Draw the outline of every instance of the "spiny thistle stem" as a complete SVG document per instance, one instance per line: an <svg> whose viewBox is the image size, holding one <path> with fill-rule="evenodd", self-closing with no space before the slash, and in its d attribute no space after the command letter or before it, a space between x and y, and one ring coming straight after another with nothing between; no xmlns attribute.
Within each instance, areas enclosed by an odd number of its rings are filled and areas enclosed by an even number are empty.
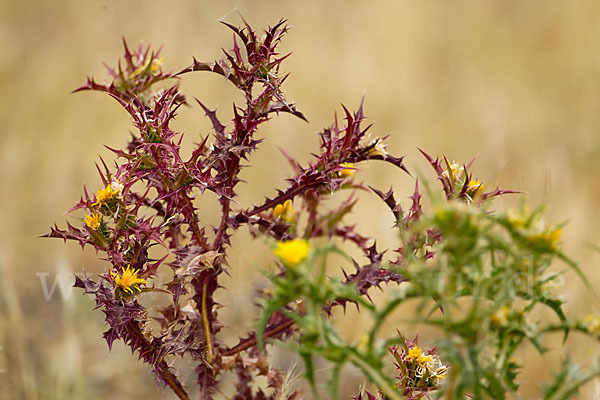
<svg viewBox="0 0 600 400"><path fill-rule="evenodd" d="M257 344L257 340L256 336L255 336L245 341L241 342L237 345L230 349L223 352L223 356L231 356L241 352L250 348ZM294 320L288 319L282 323L268 330L263 333L263 337L266 338L273 336L279 333L284 331L293 325L294 325Z"/></svg>
<svg viewBox="0 0 600 400"><path fill-rule="evenodd" d="M207 361L210 365L215 357L214 353L214 349L210 322L208 317L207 302L207 281L203 282L202 303L201 305L202 309L202 317L203 331L205 338L207 349Z"/></svg>
<svg viewBox="0 0 600 400"><path fill-rule="evenodd" d="M215 239L213 245L213 249L218 252L222 245L222 241L223 235L227 227L227 221L229 217L230 207L230 198L225 198L222 208L222 216L220 224L216 234L215 235Z"/></svg>
<svg viewBox="0 0 600 400"><path fill-rule="evenodd" d="M164 381L173 391L177 395L180 400L189 400L189 397L182 385L174 374L170 370L167 364L164 359L158 362L157 367L160 376ZM139 341L149 344L147 339L142 332L138 324L134 321L130 321L128 325L133 333L137 336Z"/></svg>
<svg viewBox="0 0 600 400"><path fill-rule="evenodd" d="M164 360L159 363L159 367L160 373L164 380L167 384L177 396L181 400L189 400L189 397L178 380L173 373L169 370L168 366Z"/></svg>
<svg viewBox="0 0 600 400"><path fill-rule="evenodd" d="M199 227L199 221L197 216L194 210L192 200L186 195L185 198L187 205L191 211L191 215L192 219L189 223L190 228L192 231L193 238L194 238L198 245L202 247L204 251L208 251L209 247L204 239Z"/></svg>

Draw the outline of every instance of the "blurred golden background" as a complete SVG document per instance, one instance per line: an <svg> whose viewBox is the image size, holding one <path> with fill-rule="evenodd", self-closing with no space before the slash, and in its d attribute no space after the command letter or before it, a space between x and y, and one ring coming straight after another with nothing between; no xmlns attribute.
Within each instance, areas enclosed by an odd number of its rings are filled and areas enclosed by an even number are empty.
<svg viewBox="0 0 600 400"><path fill-rule="evenodd" d="M121 36L133 46L140 41L163 47L164 69L178 70L190 64L192 54L205 62L220 57L220 47L231 47L231 33L216 20L229 14L228 21L238 23L235 7L257 28L287 18L294 27L282 44L282 51L294 51L283 68L292 73L287 82L287 96L309 117L310 125L285 115L263 127L259 133L266 139L262 150L254 155L255 168L245 170L242 178L251 183L240 188L240 205L247 205L274 191L291 172L277 148L286 146L291 154L305 161L318 144L315 133L330 123L341 102L353 109L366 92L366 112L377 136L390 135L388 149L392 154L405 155L408 168L434 179L417 148L463 162L479 154L474 170L489 188L497 185L526 191L529 205L547 204L547 220L553 223L568 222L563 232L565 249L580 263L596 287L600 257L586 243L600 244L599 198L600 158L600 1L372 1L340 0L272 1L260 0L207 2L186 0L171 2L151 0L107 1L31 1L1 0L0 5L0 130L0 181L2 185L0 221L0 399L156 399L173 397L156 387L147 367L118 342L110 354L101 335L103 328L102 312L90 311L94 303L75 289L69 296L71 272L101 272L105 266L89 248L82 252L76 244L36 238L54 222L64 226L64 212L79 198L84 181L93 191L100 185L94 165L100 155L112 159L103 145L124 146L129 136L129 119L114 101L97 93L68 94L90 75L102 82L105 72L102 61L113 66L122 52ZM246 247L231 254L232 276L222 282L236 290L221 294L222 314L236 334L252 328L253 296L260 283L256 269L272 260L263 246ZM582 363L590 362L598 347L573 335L564 348L557 339L555 349L543 358L524 348L525 371L522 377L524 398L539 398L538 385L566 352ZM186 75L181 87L188 96L197 96L210 107L218 106L223 120L229 118L234 89L221 78L200 73ZM351 217L368 233L379 236L380 246L394 246L395 240L388 212L372 195L360 195L364 205ZM410 196L413 179L384 165L369 165L356 175L383 190L393 184L398 196ZM571 275L564 288L568 311L580 313L599 311L600 302ZM175 127L185 131L190 144L210 131L200 109L196 106L182 109ZM207 199L201 215L210 222L215 199ZM344 395L355 394L360 378L345 383ZM496 207L516 205L517 196L497 202ZM589 384L581 398L593 398L596 389ZM243 233L238 243L248 243Z"/></svg>

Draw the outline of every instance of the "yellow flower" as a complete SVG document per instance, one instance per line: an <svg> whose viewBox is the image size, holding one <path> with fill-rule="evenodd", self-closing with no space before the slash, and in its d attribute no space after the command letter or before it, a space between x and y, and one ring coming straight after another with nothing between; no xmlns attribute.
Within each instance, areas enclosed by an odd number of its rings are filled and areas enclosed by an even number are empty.
<svg viewBox="0 0 600 400"><path fill-rule="evenodd" d="M368 151L369 155L376 156L383 156L387 155L386 144L380 138L376 138L371 144L373 147Z"/></svg>
<svg viewBox="0 0 600 400"><path fill-rule="evenodd" d="M275 255L279 257L287 266L291 267L295 266L304 260L307 256L310 250L310 244L304 240L298 239L294 239L289 241L283 242L279 241L275 250L274 251Z"/></svg>
<svg viewBox="0 0 600 400"><path fill-rule="evenodd" d="M285 221L289 223L295 222L296 218L296 211L293 209L291 200L286 200L283 204L279 204L273 208L273 214L276 218L280 218Z"/></svg>
<svg viewBox="0 0 600 400"><path fill-rule="evenodd" d="M383 156L387 155L386 145L382 139L380 138L371 139L369 134L368 136L362 138L360 145L362 147L369 147L368 155L373 156Z"/></svg>
<svg viewBox="0 0 600 400"><path fill-rule="evenodd" d="M163 59L161 56L160 58L156 58L152 61L152 65L151 66L150 71L152 75L158 75L160 72L161 67L163 63Z"/></svg>
<svg viewBox="0 0 600 400"><path fill-rule="evenodd" d="M344 168L340 171L338 171L338 175L343 178L347 178L353 176L356 171L355 167L353 163L349 163L345 162L340 164L340 167Z"/></svg>
<svg viewBox="0 0 600 400"><path fill-rule="evenodd" d="M129 266L126 268L121 268L121 274L119 275L111 270L110 274L119 288L126 292L133 294L132 287L140 292L141 290L139 287L140 284L145 284L146 280L138 277L138 271L133 269Z"/></svg>
<svg viewBox="0 0 600 400"><path fill-rule="evenodd" d="M363 349L365 349L369 341L369 336L366 334L362 334L358 339L358 348Z"/></svg>
<svg viewBox="0 0 600 400"><path fill-rule="evenodd" d="M510 223L515 229L519 229L524 228L526 220L526 215L529 211L530 210L525 210L521 213L516 211L512 209L509 209L506 214L507 218Z"/></svg>
<svg viewBox="0 0 600 400"><path fill-rule="evenodd" d="M101 205L106 204L118 195L122 188L121 184L115 182L111 182L113 183L108 184L105 188L98 190L96 194L96 202L92 205Z"/></svg>
<svg viewBox="0 0 600 400"><path fill-rule="evenodd" d="M467 189L467 194L473 199L482 195L484 194L485 188L484 184L479 181L480 180L474 179L476 180L470 180Z"/></svg>
<svg viewBox="0 0 600 400"><path fill-rule="evenodd" d="M88 228L90 228L94 230L96 230L99 228L102 221L102 217L100 214L96 213L92 213L91 215L87 215L84 217L84 221Z"/></svg>
<svg viewBox="0 0 600 400"><path fill-rule="evenodd" d="M450 163L446 161L446 171L443 172L442 175L448 178L452 185L458 180L462 180L461 176L462 176L465 171L464 168L454 161L450 164Z"/></svg>
<svg viewBox="0 0 600 400"><path fill-rule="evenodd" d="M582 322L587 331L592 334L596 334L596 335L600 334L600 316L592 314L588 314L590 315L585 316Z"/></svg>
<svg viewBox="0 0 600 400"><path fill-rule="evenodd" d="M432 356L428 355L423 355L422 353L422 349L418 346L416 346L409 350L409 352L407 358L408 361L414 361L418 364L426 364L432 361L433 360Z"/></svg>
<svg viewBox="0 0 600 400"><path fill-rule="evenodd" d="M562 235L562 229L558 228L557 228L547 232L546 233L545 238L551 245L553 249L557 249Z"/></svg>
<svg viewBox="0 0 600 400"><path fill-rule="evenodd" d="M509 210L507 214L507 219L515 230L526 239L529 243L542 248L547 251L550 250L557 250L560 244L563 230L559 227L551 227L540 217L539 213L532 213L526 209L519 213Z"/></svg>
<svg viewBox="0 0 600 400"><path fill-rule="evenodd" d="M412 360L417 358L418 357L422 354L422 350L420 347L416 346L409 350L409 352L407 358L408 360Z"/></svg>
<svg viewBox="0 0 600 400"><path fill-rule="evenodd" d="M547 246L554 250L558 249L560 242L562 234L562 228L556 228L551 230L547 230L536 234L530 235L528 238L535 242L542 243Z"/></svg>
<svg viewBox="0 0 600 400"><path fill-rule="evenodd" d="M163 62L163 58L156 58L148 57L148 59L139 67L133 72L131 74L129 79L132 79L138 75L142 74L149 68L150 75L156 76L160 73L160 69Z"/></svg>
<svg viewBox="0 0 600 400"><path fill-rule="evenodd" d="M432 375L437 379L437 383L440 384L445 378L448 367L444 365L441 365L443 366L437 368Z"/></svg>
<svg viewBox="0 0 600 400"><path fill-rule="evenodd" d="M508 326L508 318L510 310L511 309L507 306L503 306L498 309L492 313L491 318L491 322L495 325L499 326L504 327Z"/></svg>
<svg viewBox="0 0 600 400"><path fill-rule="evenodd" d="M448 368L439 358L435 353L435 348L425 351L420 347L416 345L416 341L412 343L407 343L408 347L399 354L395 346L391 350L396 360L398 368L404 369L403 376L399 377L400 381L398 387L408 390L404 393L417 394L422 394L437 389L446 376ZM418 397L420 400L425 398ZM418 398L412 396L409 398Z"/></svg>

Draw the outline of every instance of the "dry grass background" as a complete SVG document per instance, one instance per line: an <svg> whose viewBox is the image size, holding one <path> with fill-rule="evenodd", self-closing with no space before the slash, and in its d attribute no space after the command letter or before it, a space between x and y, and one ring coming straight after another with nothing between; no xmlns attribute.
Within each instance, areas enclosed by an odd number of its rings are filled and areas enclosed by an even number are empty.
<svg viewBox="0 0 600 400"><path fill-rule="evenodd" d="M260 130L266 140L263 150L253 157L257 168L244 171L244 179L254 183L241 188L241 204L247 204L282 182L289 172L277 148L289 146L291 153L305 160L317 142L314 133L329 123L340 102L354 107L366 91L366 111L378 136L391 133L389 151L407 155L407 165L431 177L415 146L464 162L479 153L475 171L489 185L526 190L529 204L546 203L550 222L569 221L564 230L564 245L585 269L596 287L600 257L584 243L600 243L598 218L600 165L600 2L590 1L352 1L173 1L32 1L0 0L0 180L2 186L0 220L0 399L148 399L171 398L156 388L145 366L135 361L124 346L116 344L110 355L100 335L103 315L76 291L65 300L58 291L46 302L38 273L47 273L49 286L57 275L67 282L71 271L100 272L104 267L91 251L49 240L35 239L54 221L63 222L62 213L79 197L83 181L93 188L99 185L93 164L98 154L109 156L101 145L122 146L128 137L128 119L115 102L98 94L68 94L90 74L101 79L105 75L101 62L114 63L121 53L121 35L131 43L164 44L165 67L177 69L188 65L192 55L207 61L219 56L219 48L230 46L231 34L215 21L237 7L254 25L265 25L285 16L294 27L282 47L295 52L285 66L292 73L286 91L311 120L309 125L284 116ZM223 314L236 333L249 329L254 309L246 310L258 285L255 266L270 259L261 246L246 246L247 238L238 239L244 249L231 255L232 277L224 282L236 290L222 294ZM597 350L596 344L575 337L543 358L525 348L524 396L533 399L540 394L533 387L546 377L564 351L587 363ZM182 89L228 114L234 91L224 80L204 74L186 76ZM385 209L369 196L364 196L364 208L353 217L369 233L379 235L383 246L392 246L395 241ZM408 197L412 181L406 176L375 164L359 172L360 177L385 190L391 184ZM573 278L564 287L568 310L581 313L599 310L600 303ZM176 123L192 141L209 130L197 106L183 110ZM210 221L212 199L205 199L202 216ZM357 380L346 382L347 394L354 392ZM581 398L593 398L594 387L587 387ZM514 205L517 200L508 198L498 205Z"/></svg>

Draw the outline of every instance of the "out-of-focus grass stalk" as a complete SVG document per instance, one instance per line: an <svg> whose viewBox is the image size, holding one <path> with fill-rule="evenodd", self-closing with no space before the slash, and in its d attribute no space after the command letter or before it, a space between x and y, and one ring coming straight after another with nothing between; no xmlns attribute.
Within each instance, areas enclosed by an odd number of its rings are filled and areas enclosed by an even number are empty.
<svg viewBox="0 0 600 400"><path fill-rule="evenodd" d="M5 361L2 372L11 383L8 387L12 389L13 393L6 393L10 399L15 399L19 398L31 400L37 400L40 398L36 381L31 362L24 348L25 341L23 339L25 334L24 329L25 325L24 318L9 267L0 253L0 280L1 296L4 318L0 319L2 338L2 344Z"/></svg>

